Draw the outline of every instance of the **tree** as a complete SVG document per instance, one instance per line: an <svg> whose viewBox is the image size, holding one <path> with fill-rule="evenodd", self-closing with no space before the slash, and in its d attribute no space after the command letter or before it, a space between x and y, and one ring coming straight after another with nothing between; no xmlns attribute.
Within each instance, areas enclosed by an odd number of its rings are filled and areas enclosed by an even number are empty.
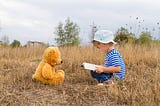
<svg viewBox="0 0 160 106"><path fill-rule="evenodd" d="M119 43L122 44L120 43L124 43L135 42L136 41L136 37L135 39L134 34L128 32L128 30L122 27L119 29L118 28L118 32L117 30L116 36L114 40Z"/></svg>
<svg viewBox="0 0 160 106"><path fill-rule="evenodd" d="M140 44L150 44L152 40L151 34L148 32L142 32L142 34L141 34L139 39L138 40Z"/></svg>
<svg viewBox="0 0 160 106"><path fill-rule="evenodd" d="M55 33L57 36L57 38L55 38L56 43L59 45L79 45L80 41L79 36L78 38L79 32L79 28L77 24L72 22L68 17L66 21L65 19L65 24L64 24L60 22L57 28L56 29Z"/></svg>
<svg viewBox="0 0 160 106"><path fill-rule="evenodd" d="M0 43L4 46L8 46L9 44L9 37L5 35L4 36L3 35L1 39L2 43Z"/></svg>
<svg viewBox="0 0 160 106"><path fill-rule="evenodd" d="M94 38L95 34L98 30L97 26L94 24L94 21L92 25L91 27L92 27L91 31L90 40L92 42Z"/></svg>
<svg viewBox="0 0 160 106"><path fill-rule="evenodd" d="M9 45L12 47L20 47L21 43L19 42L21 41L15 40Z"/></svg>

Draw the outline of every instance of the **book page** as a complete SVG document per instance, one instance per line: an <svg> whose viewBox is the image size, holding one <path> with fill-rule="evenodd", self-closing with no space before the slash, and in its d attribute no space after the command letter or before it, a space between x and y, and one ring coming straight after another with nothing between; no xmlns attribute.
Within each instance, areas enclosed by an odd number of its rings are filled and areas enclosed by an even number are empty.
<svg viewBox="0 0 160 106"><path fill-rule="evenodd" d="M84 69L91 70L95 70L97 68L95 67L99 67L101 66L89 63L84 62L82 65L83 65Z"/></svg>

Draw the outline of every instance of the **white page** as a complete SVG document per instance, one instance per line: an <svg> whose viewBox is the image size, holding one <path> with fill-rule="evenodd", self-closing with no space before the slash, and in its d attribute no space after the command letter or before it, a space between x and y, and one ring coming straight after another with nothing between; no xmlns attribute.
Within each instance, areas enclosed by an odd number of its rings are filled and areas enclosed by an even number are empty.
<svg viewBox="0 0 160 106"><path fill-rule="evenodd" d="M99 67L101 66L89 63L84 62L82 65L83 65L84 69L91 70L95 70L97 68L95 67Z"/></svg>

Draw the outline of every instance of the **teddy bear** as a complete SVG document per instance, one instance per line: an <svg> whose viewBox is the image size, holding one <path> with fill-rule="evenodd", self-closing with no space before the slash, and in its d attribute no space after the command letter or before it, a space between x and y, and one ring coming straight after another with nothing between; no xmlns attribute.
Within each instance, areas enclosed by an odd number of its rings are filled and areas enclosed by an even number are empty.
<svg viewBox="0 0 160 106"><path fill-rule="evenodd" d="M54 85L58 85L62 84L64 80L65 74L63 70L57 70L56 71L55 66L60 64L62 63L61 54L58 47L48 47L44 52L42 59L37 68L35 72L32 76L32 79L35 80L39 81L45 84Z"/></svg>

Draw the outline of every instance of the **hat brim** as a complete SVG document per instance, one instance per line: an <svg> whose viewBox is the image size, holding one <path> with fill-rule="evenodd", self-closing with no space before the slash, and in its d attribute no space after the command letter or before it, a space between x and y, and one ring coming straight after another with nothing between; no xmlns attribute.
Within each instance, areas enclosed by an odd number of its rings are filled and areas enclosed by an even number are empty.
<svg viewBox="0 0 160 106"><path fill-rule="evenodd" d="M110 41L105 42L97 40L92 40L93 43L95 41L106 44L112 42L114 44L118 44L116 42L112 40Z"/></svg>

